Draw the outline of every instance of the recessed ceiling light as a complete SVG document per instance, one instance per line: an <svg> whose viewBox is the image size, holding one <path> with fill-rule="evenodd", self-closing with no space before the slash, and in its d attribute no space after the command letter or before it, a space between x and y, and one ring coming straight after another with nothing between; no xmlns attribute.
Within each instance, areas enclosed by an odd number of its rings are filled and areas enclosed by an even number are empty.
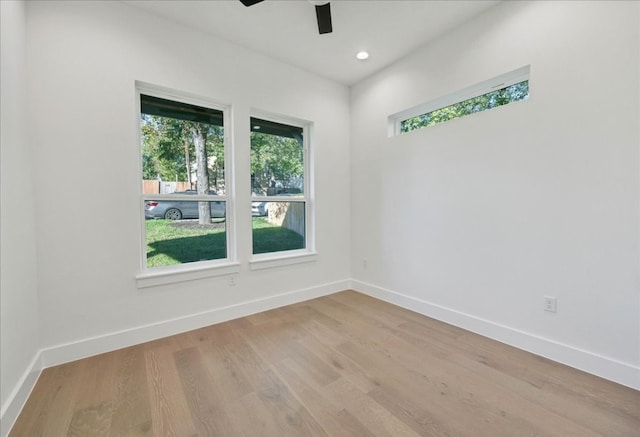
<svg viewBox="0 0 640 437"><path fill-rule="evenodd" d="M356 57L360 60L365 60L369 57L369 53L365 51L361 51L357 53Z"/></svg>

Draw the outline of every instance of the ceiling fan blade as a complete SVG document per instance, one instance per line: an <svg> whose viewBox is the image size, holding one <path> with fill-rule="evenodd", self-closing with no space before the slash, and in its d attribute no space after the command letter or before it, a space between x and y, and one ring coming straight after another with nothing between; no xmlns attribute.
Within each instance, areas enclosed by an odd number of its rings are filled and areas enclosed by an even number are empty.
<svg viewBox="0 0 640 437"><path fill-rule="evenodd" d="M321 34L332 33L332 24L330 4L328 1L326 4L320 5L315 5L319 33Z"/></svg>
<svg viewBox="0 0 640 437"><path fill-rule="evenodd" d="M243 4L248 7L254 5L263 1L265 0L240 0L242 4Z"/></svg>

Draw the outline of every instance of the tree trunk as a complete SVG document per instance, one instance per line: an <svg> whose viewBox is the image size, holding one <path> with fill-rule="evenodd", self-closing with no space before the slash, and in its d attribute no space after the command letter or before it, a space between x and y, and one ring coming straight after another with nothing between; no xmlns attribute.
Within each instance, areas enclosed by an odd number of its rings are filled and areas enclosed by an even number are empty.
<svg viewBox="0 0 640 437"><path fill-rule="evenodd" d="M194 142L197 167L196 173L197 177L196 185L198 195L209 195L209 190L208 163L206 152L206 140L205 133L206 127L201 124L194 123L191 128ZM211 224L211 217L210 202L198 202L199 224Z"/></svg>
<svg viewBox="0 0 640 437"><path fill-rule="evenodd" d="M193 188L192 183L191 170L191 166L189 148L189 142L185 140L184 142L185 158L186 167L187 175L187 180L189 187L189 188Z"/></svg>

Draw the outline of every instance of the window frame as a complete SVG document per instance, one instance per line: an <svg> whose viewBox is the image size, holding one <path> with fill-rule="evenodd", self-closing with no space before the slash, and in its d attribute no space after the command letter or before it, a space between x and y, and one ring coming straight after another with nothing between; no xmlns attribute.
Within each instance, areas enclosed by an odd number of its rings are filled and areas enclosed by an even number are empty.
<svg viewBox="0 0 640 437"><path fill-rule="evenodd" d="M440 97L430 101L393 114L388 117L388 136L392 137L416 131L422 130L423 128L416 129L406 132L402 132L402 122L418 116L426 114L477 97L529 80L530 76L530 64L517 69L460 90Z"/></svg>
<svg viewBox="0 0 640 437"><path fill-rule="evenodd" d="M305 220L305 233L304 237L305 247L300 249L253 254L253 227L251 231L251 248L249 264L251 270L257 270L315 261L317 257L315 242L315 223L313 156L313 122L297 118L282 115L256 109L251 109L249 116L249 132L251 132L251 118L255 118L287 125L303 129L303 196L255 196L250 192L250 202L285 202L289 203L304 202ZM249 141L249 154L251 154L251 141Z"/></svg>
<svg viewBox="0 0 640 437"><path fill-rule="evenodd" d="M138 187L140 211L140 270L136 277L137 287L141 288L191 280L207 277L232 274L240 271L240 265L237 261L237 243L235 212L234 180L233 158L232 160L233 146L228 130L232 127L231 107L195 94L175 90L142 82L136 81L135 85L136 113L136 123L138 150ZM224 145L224 165L225 193L221 195L205 195L191 194L187 195L165 194L144 194L142 188L142 162L141 95L145 95L187 104L201 106L222 112L224 133L223 137ZM226 254L225 258L165 266L147 267L147 254L145 202L150 200L225 202Z"/></svg>

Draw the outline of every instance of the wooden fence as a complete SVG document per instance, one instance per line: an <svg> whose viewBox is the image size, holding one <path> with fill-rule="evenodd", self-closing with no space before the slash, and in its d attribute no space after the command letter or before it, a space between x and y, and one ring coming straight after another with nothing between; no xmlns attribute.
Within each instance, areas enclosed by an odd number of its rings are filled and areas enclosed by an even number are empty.
<svg viewBox="0 0 640 437"><path fill-rule="evenodd" d="M188 182L169 182L154 180L143 180L143 194L169 194L178 191L184 191L192 188Z"/></svg>

